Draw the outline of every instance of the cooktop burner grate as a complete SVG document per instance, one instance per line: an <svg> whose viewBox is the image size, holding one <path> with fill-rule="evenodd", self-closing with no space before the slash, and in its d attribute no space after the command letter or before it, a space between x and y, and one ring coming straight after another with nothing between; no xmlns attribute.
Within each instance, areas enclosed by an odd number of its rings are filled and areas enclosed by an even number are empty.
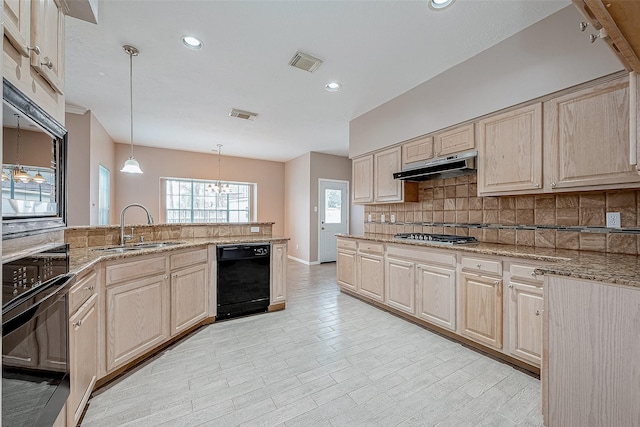
<svg viewBox="0 0 640 427"><path fill-rule="evenodd" d="M399 233L394 236L394 238L404 240L409 240L424 241L436 243L451 244L463 244L476 243L478 242L475 237L467 236L462 236L442 234L414 233Z"/></svg>

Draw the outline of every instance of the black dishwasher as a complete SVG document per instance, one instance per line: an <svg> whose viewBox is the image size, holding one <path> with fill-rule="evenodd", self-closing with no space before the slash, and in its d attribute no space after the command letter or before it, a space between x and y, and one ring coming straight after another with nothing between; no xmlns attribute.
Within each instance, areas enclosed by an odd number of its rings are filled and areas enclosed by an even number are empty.
<svg viewBox="0 0 640 427"><path fill-rule="evenodd" d="M217 245L217 320L227 319L249 314L267 311L270 301L270 244L238 244L234 245Z"/></svg>

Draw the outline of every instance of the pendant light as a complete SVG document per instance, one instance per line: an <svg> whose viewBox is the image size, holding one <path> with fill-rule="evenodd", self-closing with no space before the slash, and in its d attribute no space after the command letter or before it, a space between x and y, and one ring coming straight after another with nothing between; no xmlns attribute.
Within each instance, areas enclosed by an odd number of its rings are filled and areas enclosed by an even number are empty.
<svg viewBox="0 0 640 427"><path fill-rule="evenodd" d="M33 178L33 181L39 184L46 182L46 179L41 175L39 171L38 170L36 174Z"/></svg>
<svg viewBox="0 0 640 427"><path fill-rule="evenodd" d="M217 144L218 150L218 178L217 182L212 187L211 183L206 189L219 194L222 193L230 193L231 191L228 183L223 186L221 182L221 152L222 144Z"/></svg>
<svg viewBox="0 0 640 427"><path fill-rule="evenodd" d="M27 183L31 180L31 178L20 164L20 145L21 133L19 120L20 116L16 113L15 115L17 123L17 131L16 154L16 165L14 168L12 173L14 182L18 182Z"/></svg>
<svg viewBox="0 0 640 427"><path fill-rule="evenodd" d="M141 174L143 173L137 160L135 159L133 149L133 93L132 88L133 84L132 69L132 58L139 55L139 50L133 46L129 45L124 45L123 48L130 58L130 133L131 153L129 158L125 162L121 172L136 174Z"/></svg>

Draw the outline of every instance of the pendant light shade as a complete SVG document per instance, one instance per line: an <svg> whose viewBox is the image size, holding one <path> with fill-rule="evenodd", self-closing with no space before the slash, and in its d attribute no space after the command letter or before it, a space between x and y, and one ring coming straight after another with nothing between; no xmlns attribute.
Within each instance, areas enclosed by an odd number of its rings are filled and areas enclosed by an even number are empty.
<svg viewBox="0 0 640 427"><path fill-rule="evenodd" d="M133 84L132 69L132 60L133 56L138 56L139 50L133 46L129 45L124 45L123 48L130 58L130 135L131 153L129 158L125 162L123 168L119 171L127 173L138 174L143 173L137 160L135 159L133 151L133 93L132 88Z"/></svg>
<svg viewBox="0 0 640 427"><path fill-rule="evenodd" d="M39 184L41 184L45 182L47 180L40 174L39 170L33 178L33 181Z"/></svg>

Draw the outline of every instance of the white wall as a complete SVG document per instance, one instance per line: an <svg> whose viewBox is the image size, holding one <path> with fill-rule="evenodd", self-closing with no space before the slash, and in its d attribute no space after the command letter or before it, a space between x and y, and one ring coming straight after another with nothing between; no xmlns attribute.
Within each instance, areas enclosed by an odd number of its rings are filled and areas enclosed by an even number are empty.
<svg viewBox="0 0 640 427"><path fill-rule="evenodd" d="M558 12L401 95L351 121L350 126L349 156L353 157L452 125L590 80L621 70L622 66L605 42L589 43L588 34L579 31L578 26L583 19L575 7L570 5Z"/></svg>
<svg viewBox="0 0 640 427"><path fill-rule="evenodd" d="M91 215L90 210L90 155L90 118L91 114L88 110L84 115L72 114L65 114L66 126L68 133L68 155L67 178L68 203L67 214L67 225L71 226L90 225L90 219Z"/></svg>
<svg viewBox="0 0 640 427"><path fill-rule="evenodd" d="M306 153L285 163L285 235L290 238L288 249L288 255L304 261L309 261L309 250L310 242L309 238L310 216L309 190L310 188L310 157L311 153Z"/></svg>
<svg viewBox="0 0 640 427"><path fill-rule="evenodd" d="M90 225L97 225L99 221L98 203L99 199L99 167L101 164L110 171L110 224L118 224L119 220L118 213L115 208L115 174L119 173L120 165L115 165L115 144L105 129L95 116L91 113L90 132L90 198L91 202L90 211Z"/></svg>

